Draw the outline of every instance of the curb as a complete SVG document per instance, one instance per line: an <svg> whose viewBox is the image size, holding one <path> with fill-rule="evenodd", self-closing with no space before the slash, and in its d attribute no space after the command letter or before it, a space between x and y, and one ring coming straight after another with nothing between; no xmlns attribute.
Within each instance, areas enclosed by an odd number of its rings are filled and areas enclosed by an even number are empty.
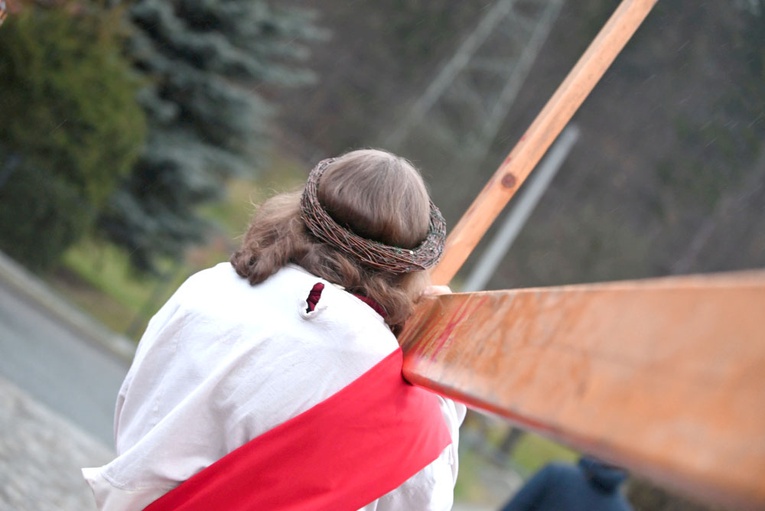
<svg viewBox="0 0 765 511"><path fill-rule="evenodd" d="M128 363L132 361L135 351L135 345L130 340L123 336L115 333L81 310L69 303L35 275L0 250L0 281L20 295L44 308L57 319L79 334L101 345Z"/></svg>

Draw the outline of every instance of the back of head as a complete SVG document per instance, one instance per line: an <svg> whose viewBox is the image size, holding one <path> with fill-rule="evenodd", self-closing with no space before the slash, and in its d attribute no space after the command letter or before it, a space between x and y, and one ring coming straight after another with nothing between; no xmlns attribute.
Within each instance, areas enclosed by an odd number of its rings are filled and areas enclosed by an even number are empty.
<svg viewBox="0 0 765 511"><path fill-rule="evenodd" d="M418 171L405 159L383 151L367 149L354 151L335 159L327 168L318 186L318 200L325 210L338 224L345 226L361 237L395 247L413 249L424 240L428 232L430 216L430 200L424 183Z"/></svg>
<svg viewBox="0 0 765 511"><path fill-rule="evenodd" d="M365 149L350 152L336 158L322 161L312 170L304 190L275 196L264 203L255 214L241 246L230 261L238 273L254 284L264 280L288 263L298 264L313 274L344 287L351 292L367 296L381 305L387 313L386 321L396 330L411 313L414 300L428 280L424 269L435 263L441 253L445 228L440 214L430 201L426 187L418 171L405 159L384 151ZM434 217L442 223L434 230Z"/></svg>

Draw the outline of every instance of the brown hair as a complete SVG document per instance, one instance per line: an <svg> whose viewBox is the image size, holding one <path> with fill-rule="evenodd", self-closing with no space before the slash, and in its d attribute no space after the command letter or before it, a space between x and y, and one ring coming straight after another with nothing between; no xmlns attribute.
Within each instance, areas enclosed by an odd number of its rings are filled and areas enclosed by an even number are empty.
<svg viewBox="0 0 765 511"><path fill-rule="evenodd" d="M326 280L344 287L350 292L371 298L385 309L387 322L397 333L413 309L413 303L428 282L427 273L422 271L399 274L372 269L332 245L323 242L310 233L301 217L301 191L276 195L263 203L254 216L240 248L232 255L231 262L237 273L253 284L260 283L288 263L293 263ZM392 246L407 249L415 248L428 235L431 213L428 192L418 171L405 159L384 151L368 149L349 152L333 160L322 176L317 192L320 204L336 222L362 237Z"/></svg>

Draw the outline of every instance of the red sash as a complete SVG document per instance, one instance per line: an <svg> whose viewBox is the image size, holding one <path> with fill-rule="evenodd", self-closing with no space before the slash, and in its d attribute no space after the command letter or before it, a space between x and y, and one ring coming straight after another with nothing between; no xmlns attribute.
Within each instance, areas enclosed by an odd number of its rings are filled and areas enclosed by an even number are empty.
<svg viewBox="0 0 765 511"><path fill-rule="evenodd" d="M259 510L278 511L357 510L399 486L413 475L436 459L451 440L436 396L428 391L408 384L401 376L402 352L398 349L352 383L321 403L245 444L195 475L147 507L145 511L208 511L218 509L229 511Z"/></svg>

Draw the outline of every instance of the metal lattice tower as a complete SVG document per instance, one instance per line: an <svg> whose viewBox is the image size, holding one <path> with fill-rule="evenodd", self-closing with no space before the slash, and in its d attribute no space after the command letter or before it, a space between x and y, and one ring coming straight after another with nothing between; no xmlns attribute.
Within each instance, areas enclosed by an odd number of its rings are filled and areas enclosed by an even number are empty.
<svg viewBox="0 0 765 511"><path fill-rule="evenodd" d="M419 133L427 131L430 142L445 147L459 147L461 155L474 161L484 157L509 111L560 10L563 0L497 0L467 37L454 55L445 64L421 96L410 106L406 115L385 142L390 147L401 151L410 141L415 130Z"/></svg>

